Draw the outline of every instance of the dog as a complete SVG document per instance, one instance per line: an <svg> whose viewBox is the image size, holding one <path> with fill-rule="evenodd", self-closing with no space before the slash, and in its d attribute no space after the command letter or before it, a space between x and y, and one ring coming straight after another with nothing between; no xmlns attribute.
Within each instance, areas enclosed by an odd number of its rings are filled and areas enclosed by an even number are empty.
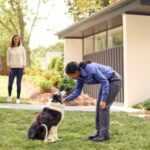
<svg viewBox="0 0 150 150"><path fill-rule="evenodd" d="M42 140L46 142L56 142L58 139L57 131L59 126L61 123L64 117L64 106L62 100L62 95L65 95L65 92L57 92L50 98L49 98L47 106L43 108L42 112L39 113L35 120L32 124L28 131L28 138L34 140Z"/></svg>

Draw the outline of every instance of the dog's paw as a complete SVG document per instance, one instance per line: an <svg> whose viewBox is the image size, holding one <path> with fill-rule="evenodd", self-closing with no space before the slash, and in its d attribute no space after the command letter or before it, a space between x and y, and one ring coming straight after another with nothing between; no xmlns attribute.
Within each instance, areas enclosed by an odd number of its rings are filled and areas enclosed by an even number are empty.
<svg viewBox="0 0 150 150"><path fill-rule="evenodd" d="M49 140L46 142L50 143L54 143L58 140L51 139L47 139Z"/></svg>

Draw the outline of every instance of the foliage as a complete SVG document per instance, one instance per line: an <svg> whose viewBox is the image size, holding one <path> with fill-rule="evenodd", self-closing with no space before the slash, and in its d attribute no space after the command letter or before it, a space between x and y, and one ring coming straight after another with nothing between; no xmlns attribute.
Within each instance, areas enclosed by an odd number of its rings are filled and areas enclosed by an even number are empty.
<svg viewBox="0 0 150 150"><path fill-rule="evenodd" d="M1 12L0 21L0 30L3 31L0 35L0 39L2 40L0 46L0 53L2 50L2 54L5 55L6 55L6 51L9 43L8 40L13 36L11 35L17 34L21 35L22 40L25 47L27 51L27 59L29 66L30 64L30 50L29 45L33 31L37 21L41 19L41 18L38 17L39 15L40 6L44 3L46 3L47 0L46 1L42 0L35 0L34 7L36 9L32 10L30 8L28 2L28 0L1 0L0 3L0 14Z"/></svg>
<svg viewBox="0 0 150 150"><path fill-rule="evenodd" d="M107 6L111 3L118 1L119 0L66 0L66 3L68 7L68 13L72 15L74 19L74 21L80 21L80 20L92 15L93 14L94 14L100 10L101 9Z"/></svg>
<svg viewBox="0 0 150 150"><path fill-rule="evenodd" d="M44 71L37 68L28 68L25 70L26 76L26 80L30 81L34 84L40 87L43 92L51 91L50 90L52 86L58 87L59 84L62 78L60 74L56 71Z"/></svg>
<svg viewBox="0 0 150 150"><path fill-rule="evenodd" d="M144 101L146 102L140 103L134 106L134 108L142 109L149 110L150 110L150 99L148 100Z"/></svg>
<svg viewBox="0 0 150 150"><path fill-rule="evenodd" d="M42 91L45 92L49 92L51 90L52 86L52 82L49 80L43 80L39 83L41 84L39 85Z"/></svg>
<svg viewBox="0 0 150 150"><path fill-rule="evenodd" d="M35 75L39 76L37 75L41 76L43 72L41 69L34 67L26 67L25 70L25 74L31 76L37 76Z"/></svg>
<svg viewBox="0 0 150 150"><path fill-rule="evenodd" d="M31 54L31 65L34 67L39 67L40 68L41 67L41 63L44 57L46 56L47 52L54 52L59 51L63 52L64 48L64 44L61 42L57 42L57 43L46 48L47 47L40 47L33 50Z"/></svg>
<svg viewBox="0 0 150 150"><path fill-rule="evenodd" d="M64 73L64 67L63 58L59 57L54 57L51 61L48 66L48 70L53 71L55 71L58 72L62 77Z"/></svg>
<svg viewBox="0 0 150 150"><path fill-rule="evenodd" d="M47 51L64 51L64 43L60 41L60 42L55 43L57 44L51 45L47 48Z"/></svg>
<svg viewBox="0 0 150 150"><path fill-rule="evenodd" d="M61 81L59 86L60 90L65 90L67 93L67 95L72 91L75 85L75 81L65 76Z"/></svg>

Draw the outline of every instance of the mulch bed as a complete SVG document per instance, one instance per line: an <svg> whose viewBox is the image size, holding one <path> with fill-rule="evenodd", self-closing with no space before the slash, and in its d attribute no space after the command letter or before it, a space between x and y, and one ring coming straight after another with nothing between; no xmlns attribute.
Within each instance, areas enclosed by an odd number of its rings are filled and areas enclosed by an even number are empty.
<svg viewBox="0 0 150 150"><path fill-rule="evenodd" d="M81 94L81 96L80 96L76 99L73 101L72 101L65 103L67 106L86 106L95 105L96 101L95 99L91 97L86 94ZM55 91L55 89L51 90L50 92L44 93L37 93L31 96L29 100L28 101L29 103L36 104L46 104L48 102L48 98L52 96L52 95Z"/></svg>

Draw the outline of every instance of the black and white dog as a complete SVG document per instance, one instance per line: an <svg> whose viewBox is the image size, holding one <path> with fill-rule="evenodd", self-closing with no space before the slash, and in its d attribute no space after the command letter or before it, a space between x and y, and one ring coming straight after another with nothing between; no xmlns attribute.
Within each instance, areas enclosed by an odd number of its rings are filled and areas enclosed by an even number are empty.
<svg viewBox="0 0 150 150"><path fill-rule="evenodd" d="M50 98L48 103L47 106L43 108L42 112L40 112L36 119L32 124L28 131L28 137L29 139L38 140L44 140L46 142L54 142L58 140L58 136L57 133L58 127L61 123L63 119L64 115L64 106L62 100L62 95L64 95L64 93L56 93L51 97L53 98Z"/></svg>

